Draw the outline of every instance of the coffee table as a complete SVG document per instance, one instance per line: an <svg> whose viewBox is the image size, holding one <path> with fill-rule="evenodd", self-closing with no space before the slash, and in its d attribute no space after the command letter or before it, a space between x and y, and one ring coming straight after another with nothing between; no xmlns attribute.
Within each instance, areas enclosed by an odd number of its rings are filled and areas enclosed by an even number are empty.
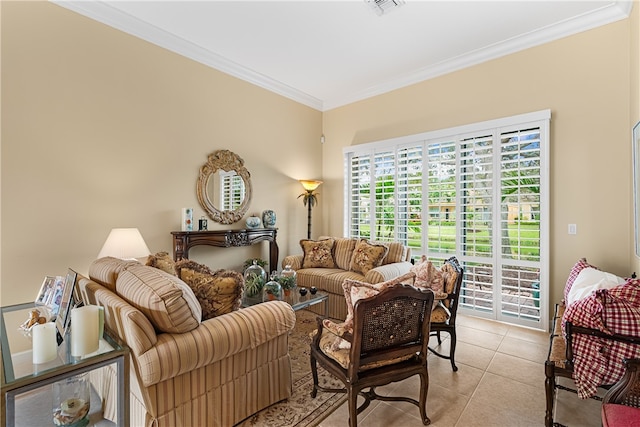
<svg viewBox="0 0 640 427"><path fill-rule="evenodd" d="M324 303L325 313L325 318L328 314L328 293L319 291L312 295L309 291L304 296L299 293L297 288L296 290L292 290L290 294L284 296L283 300L291 305L294 311L297 311L320 303ZM247 307L258 304L263 302L261 296L253 297L245 297L243 300L243 307Z"/></svg>

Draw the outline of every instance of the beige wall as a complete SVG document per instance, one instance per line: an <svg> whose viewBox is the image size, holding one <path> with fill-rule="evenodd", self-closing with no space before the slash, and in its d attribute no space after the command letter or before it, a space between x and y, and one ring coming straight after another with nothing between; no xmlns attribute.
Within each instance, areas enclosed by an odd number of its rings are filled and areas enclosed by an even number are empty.
<svg viewBox="0 0 640 427"><path fill-rule="evenodd" d="M1 161L2 226L0 304L5 305L33 300L45 275L65 274L68 266L85 273L112 227L139 227L151 251L172 250L171 231L180 229L180 208L194 207L198 219L203 212L194 193L197 175L208 154L218 149L229 149L241 156L252 175L254 197L248 214L272 208L276 213L281 258L291 250L298 250L298 240L306 236L306 210L297 196L304 191L297 179L321 177L321 112L315 110L222 73L47 2L2 2L2 98ZM191 255L214 268L240 266L251 255L267 259L266 245L247 248L194 250ZM229 228L209 221L210 228ZM314 236L320 235L320 221L314 228Z"/></svg>
<svg viewBox="0 0 640 427"><path fill-rule="evenodd" d="M112 227L139 226L152 251L171 250L170 231L179 228L181 207L192 206L202 215L194 193L197 170L211 151L229 148L243 157L253 177L254 199L249 213L271 208L278 214L280 255L299 251L298 240L306 235L306 210L296 198L301 191L297 178L322 178L319 208L314 209L314 234L343 235L343 171L341 147L551 108L551 302L559 300L569 267L581 256L621 276L640 269L640 260L629 256L633 243L630 125L639 119L638 61L638 7L634 8L631 18L354 104L321 113L184 58L49 3L1 2L2 119L1 142L1 305L33 299L44 274L63 274L68 266L85 272ZM238 266L256 251L266 259L266 248L196 251L192 256L215 267ZM567 235L567 223L577 223L578 235ZM321 132L326 136L323 146L318 142Z"/></svg>
<svg viewBox="0 0 640 427"><path fill-rule="evenodd" d="M445 128L551 108L551 275L551 302L559 301L570 268L579 257L587 257L589 261L620 275L631 275L629 251L632 243L630 133L629 123L630 61L630 21L625 20L541 46L324 113L323 129L326 139L323 150L323 168L324 190L331 202L323 205L324 228L331 234L341 234L343 230L342 200L343 182L342 147ZM566 232L569 223L577 224L579 234L571 236Z"/></svg>

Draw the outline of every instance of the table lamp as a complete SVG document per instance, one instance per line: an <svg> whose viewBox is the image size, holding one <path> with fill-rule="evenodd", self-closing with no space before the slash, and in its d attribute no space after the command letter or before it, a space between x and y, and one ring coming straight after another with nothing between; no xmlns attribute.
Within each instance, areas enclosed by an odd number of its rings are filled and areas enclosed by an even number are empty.
<svg viewBox="0 0 640 427"><path fill-rule="evenodd" d="M98 255L98 258L109 256L122 259L134 259L146 257L151 253L141 234L137 228L114 228L111 231Z"/></svg>

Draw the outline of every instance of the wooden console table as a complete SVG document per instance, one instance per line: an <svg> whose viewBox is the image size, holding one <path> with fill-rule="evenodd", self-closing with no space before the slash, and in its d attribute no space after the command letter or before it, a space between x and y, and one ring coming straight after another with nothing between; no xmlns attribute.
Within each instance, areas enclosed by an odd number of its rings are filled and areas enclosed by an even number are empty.
<svg viewBox="0 0 640 427"><path fill-rule="evenodd" d="M269 271L277 270L278 266L279 249L276 240L277 229L273 228L261 228L257 229L225 230L195 231L174 231L170 233L173 235L173 257L175 261L188 257L188 252L192 247L204 245L226 248L231 247L249 246L264 241L269 241Z"/></svg>

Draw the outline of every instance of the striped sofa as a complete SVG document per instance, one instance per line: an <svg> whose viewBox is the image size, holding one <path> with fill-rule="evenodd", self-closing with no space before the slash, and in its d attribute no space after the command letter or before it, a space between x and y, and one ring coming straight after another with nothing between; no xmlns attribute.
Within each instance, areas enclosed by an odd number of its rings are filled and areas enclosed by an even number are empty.
<svg viewBox="0 0 640 427"><path fill-rule="evenodd" d="M302 239L301 246L304 254L288 255L282 260L282 268L288 265L296 272L297 287L310 287L314 286L320 290L328 293L328 314L330 318L342 320L346 318L347 310L342 284L346 278L374 284L393 279L409 272L411 267L411 248L396 242L385 242L365 241L365 239L347 238L338 238L327 236L321 236L316 242L333 240L330 259L326 267L308 267L308 253L305 253L306 242L315 242ZM354 269L354 254L362 241L374 245L386 246L387 250L377 266L367 270ZM320 304L308 308L318 314L324 314L324 307Z"/></svg>
<svg viewBox="0 0 640 427"><path fill-rule="evenodd" d="M158 269L132 261L102 258L91 264L88 278L79 275L78 283L85 303L105 306L105 328L125 343L130 349L130 424L135 427L188 426L231 426L276 402L290 397L292 392L291 363L288 351L288 336L295 323L295 315L290 305L281 301L265 303L201 321L201 309L190 288L179 279ZM106 418L115 420L115 374L107 367L91 376L92 383L103 400L103 410Z"/></svg>

